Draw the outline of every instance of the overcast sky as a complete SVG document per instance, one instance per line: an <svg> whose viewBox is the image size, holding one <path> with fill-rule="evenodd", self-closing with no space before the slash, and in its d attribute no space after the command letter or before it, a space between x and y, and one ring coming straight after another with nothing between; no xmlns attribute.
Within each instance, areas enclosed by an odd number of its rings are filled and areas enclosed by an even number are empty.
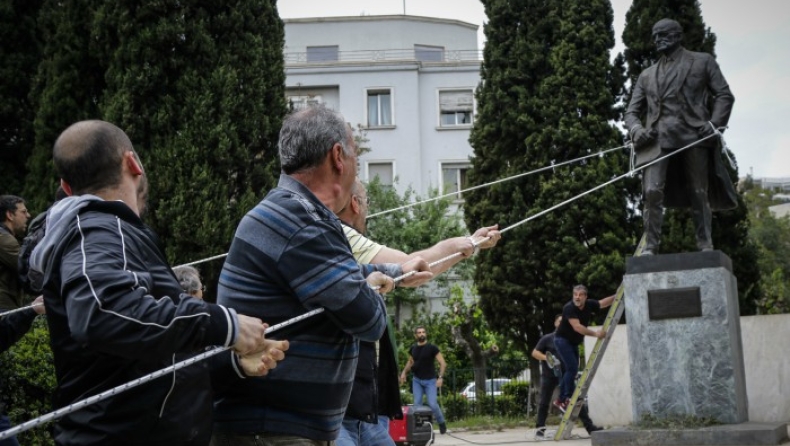
<svg viewBox="0 0 790 446"><path fill-rule="evenodd" d="M790 2L784 0L701 0L702 14L705 22L717 36L716 52L718 61L736 99L725 140L737 158L741 176L751 173L756 177L790 177ZM282 18L402 14L413 15L455 19L479 25L479 40L483 42L482 25L486 20L482 4L476 0L278 0L278 8ZM621 37L626 12L631 4L631 0L613 0L615 33L619 44L614 51L622 51Z"/></svg>

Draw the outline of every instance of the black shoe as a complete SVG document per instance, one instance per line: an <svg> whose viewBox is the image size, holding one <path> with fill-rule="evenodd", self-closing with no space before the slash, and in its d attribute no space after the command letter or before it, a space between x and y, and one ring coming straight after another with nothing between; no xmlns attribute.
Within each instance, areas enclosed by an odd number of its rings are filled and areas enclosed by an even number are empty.
<svg viewBox="0 0 790 446"><path fill-rule="evenodd" d="M440 430L440 434L444 434L447 432L447 428L445 423L440 423L439 426Z"/></svg>
<svg viewBox="0 0 790 446"><path fill-rule="evenodd" d="M591 425L585 428L589 434L592 434L592 432L604 430L603 428L595 425Z"/></svg>
<svg viewBox="0 0 790 446"><path fill-rule="evenodd" d="M538 428L537 429L535 435L536 438L543 438L545 433L545 427L540 427Z"/></svg>

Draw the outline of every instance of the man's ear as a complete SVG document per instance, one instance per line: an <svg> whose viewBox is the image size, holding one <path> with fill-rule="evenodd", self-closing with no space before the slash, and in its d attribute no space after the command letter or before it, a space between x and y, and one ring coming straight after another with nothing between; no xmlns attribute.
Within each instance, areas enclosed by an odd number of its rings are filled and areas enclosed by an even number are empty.
<svg viewBox="0 0 790 446"><path fill-rule="evenodd" d="M359 198L357 198L357 196L352 194L350 202L351 209L352 211L355 215L359 215L360 211Z"/></svg>
<svg viewBox="0 0 790 446"><path fill-rule="evenodd" d="M63 190L66 194L66 195L71 196L73 195L71 187L65 180L61 179L60 181L60 185Z"/></svg>
<svg viewBox="0 0 790 446"><path fill-rule="evenodd" d="M128 168L133 175L138 176L143 175L143 170L142 166L138 162L136 157L135 157L133 152L129 151L125 155L126 159L126 163Z"/></svg>
<svg viewBox="0 0 790 446"><path fill-rule="evenodd" d="M337 170L340 173L342 173L346 167L344 162L345 154L343 147L340 143L335 143L330 151L331 155L333 169Z"/></svg>

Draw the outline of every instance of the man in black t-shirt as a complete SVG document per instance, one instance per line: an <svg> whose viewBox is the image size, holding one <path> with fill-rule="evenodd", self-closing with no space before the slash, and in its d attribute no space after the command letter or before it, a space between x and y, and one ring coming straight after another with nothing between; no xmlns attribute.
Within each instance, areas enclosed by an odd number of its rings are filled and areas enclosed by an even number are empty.
<svg viewBox="0 0 790 446"><path fill-rule="evenodd" d="M610 306L615 296L613 295L600 300L588 299L587 288L583 285L576 285L573 289L573 299L563 307L562 319L555 335L555 346L560 359L564 367L564 371L560 384L560 398L553 403L564 413L567 408L568 403L575 389L575 381L579 363L579 345L583 342L584 336L591 336L599 338L605 337L605 332L601 330L594 330L587 328L592 318L593 313L600 309Z"/></svg>
<svg viewBox="0 0 790 446"><path fill-rule="evenodd" d="M414 396L414 406L422 405L423 393L427 396L429 406L432 410L439 425L441 434L446 433L445 419L437 400L437 388L442 386L446 364L438 347L427 342L427 332L423 326L417 326L414 333L417 342L411 346L407 363L400 376L400 384L404 383L408 372L412 369L413 375L412 385ZM434 360L439 361L440 369L437 379Z"/></svg>
<svg viewBox="0 0 790 446"><path fill-rule="evenodd" d="M530 355L541 363L541 383L539 404L536 425L536 437L540 438L544 437L546 420L548 413L548 409L552 394L555 388L559 385L562 367L561 362L557 359L558 355L555 346L555 332L542 336ZM579 418L588 432L589 433L603 429L594 424L588 414L587 407L583 406L579 414ZM559 326L562 319L562 315L556 315L554 322L555 329ZM555 358L556 363L552 366L549 362L549 355Z"/></svg>

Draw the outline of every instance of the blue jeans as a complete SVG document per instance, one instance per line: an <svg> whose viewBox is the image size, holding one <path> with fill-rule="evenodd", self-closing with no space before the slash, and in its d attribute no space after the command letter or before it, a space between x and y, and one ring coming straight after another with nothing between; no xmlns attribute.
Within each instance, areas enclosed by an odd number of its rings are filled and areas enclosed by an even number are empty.
<svg viewBox="0 0 790 446"><path fill-rule="evenodd" d="M388 432L389 420L387 416L378 416L378 424L370 423L354 419L345 419L342 424L339 435L336 441L336 446L396 446Z"/></svg>
<svg viewBox="0 0 790 446"><path fill-rule="evenodd" d="M578 346L572 344L567 340L559 336L555 335L555 347L562 363L564 368L564 372L560 384L560 400L563 401L572 397L575 388L575 381L578 370L579 358L579 353Z"/></svg>
<svg viewBox="0 0 790 446"><path fill-rule="evenodd" d="M12 427L10 421L8 417L4 415L0 415L0 432L10 429ZM11 437L0 441L0 446L20 446L15 436Z"/></svg>
<svg viewBox="0 0 790 446"><path fill-rule="evenodd" d="M427 395L428 405L432 410L436 418L437 423L444 424L445 422L444 416L438 404L437 397L437 386L436 388L437 379L429 379L425 380L414 377L412 383L414 398L414 405L416 406L423 405L423 394Z"/></svg>

